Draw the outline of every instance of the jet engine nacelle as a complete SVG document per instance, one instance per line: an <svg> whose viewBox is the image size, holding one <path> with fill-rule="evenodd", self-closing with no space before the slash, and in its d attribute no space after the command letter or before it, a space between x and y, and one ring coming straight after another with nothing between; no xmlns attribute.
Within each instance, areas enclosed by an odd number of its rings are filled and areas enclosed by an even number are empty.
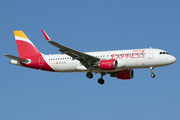
<svg viewBox="0 0 180 120"><path fill-rule="evenodd" d="M128 70L124 70L113 73L111 73L111 77L117 77L118 79L129 80L127 79L132 79L134 75L134 71L131 69L126 69Z"/></svg>
<svg viewBox="0 0 180 120"><path fill-rule="evenodd" d="M118 65L117 60L113 59L109 59L111 60L103 60L99 61L99 66L101 69L108 70L112 70L116 69Z"/></svg>

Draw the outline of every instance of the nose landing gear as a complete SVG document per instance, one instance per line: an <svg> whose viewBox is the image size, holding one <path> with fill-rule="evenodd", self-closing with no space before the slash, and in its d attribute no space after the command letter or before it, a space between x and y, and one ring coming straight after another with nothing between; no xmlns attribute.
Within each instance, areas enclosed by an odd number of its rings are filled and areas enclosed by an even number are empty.
<svg viewBox="0 0 180 120"><path fill-rule="evenodd" d="M154 78L155 78L155 74L153 73L154 71L154 67L150 67L151 73L151 77Z"/></svg>

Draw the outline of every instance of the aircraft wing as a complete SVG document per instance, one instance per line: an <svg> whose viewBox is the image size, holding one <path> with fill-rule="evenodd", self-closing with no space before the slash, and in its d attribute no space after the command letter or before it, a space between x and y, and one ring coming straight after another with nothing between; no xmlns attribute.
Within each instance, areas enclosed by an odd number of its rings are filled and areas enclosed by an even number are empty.
<svg viewBox="0 0 180 120"><path fill-rule="evenodd" d="M43 33L46 40L47 41L51 44L59 48L59 51L63 52L62 53L62 54L66 54L72 57L72 58L77 60L81 62L83 66L84 65L87 69L88 68L92 65L94 64L92 63L99 61L100 59L96 57L83 53L73 49L67 47L55 42L51 40L49 36L48 36L44 30L42 30Z"/></svg>
<svg viewBox="0 0 180 120"><path fill-rule="evenodd" d="M16 60L20 62L28 62L30 61L19 57L17 57L12 55L6 54L3 55L7 57L8 57L14 60Z"/></svg>

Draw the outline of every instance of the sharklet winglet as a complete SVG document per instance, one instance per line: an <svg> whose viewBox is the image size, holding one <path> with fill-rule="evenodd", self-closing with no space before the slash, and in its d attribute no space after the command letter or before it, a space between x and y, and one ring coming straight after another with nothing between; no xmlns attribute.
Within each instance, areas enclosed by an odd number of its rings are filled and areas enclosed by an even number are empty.
<svg viewBox="0 0 180 120"><path fill-rule="evenodd" d="M51 41L51 39L50 38L44 30L42 30L44 36L47 41Z"/></svg>

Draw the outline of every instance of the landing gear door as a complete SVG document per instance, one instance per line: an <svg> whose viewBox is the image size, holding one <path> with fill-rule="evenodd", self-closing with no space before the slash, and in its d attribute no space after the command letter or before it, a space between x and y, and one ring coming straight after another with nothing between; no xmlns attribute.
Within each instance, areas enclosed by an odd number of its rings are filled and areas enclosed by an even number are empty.
<svg viewBox="0 0 180 120"><path fill-rule="evenodd" d="M148 54L148 59L153 59L153 50L151 49L149 49Z"/></svg>

